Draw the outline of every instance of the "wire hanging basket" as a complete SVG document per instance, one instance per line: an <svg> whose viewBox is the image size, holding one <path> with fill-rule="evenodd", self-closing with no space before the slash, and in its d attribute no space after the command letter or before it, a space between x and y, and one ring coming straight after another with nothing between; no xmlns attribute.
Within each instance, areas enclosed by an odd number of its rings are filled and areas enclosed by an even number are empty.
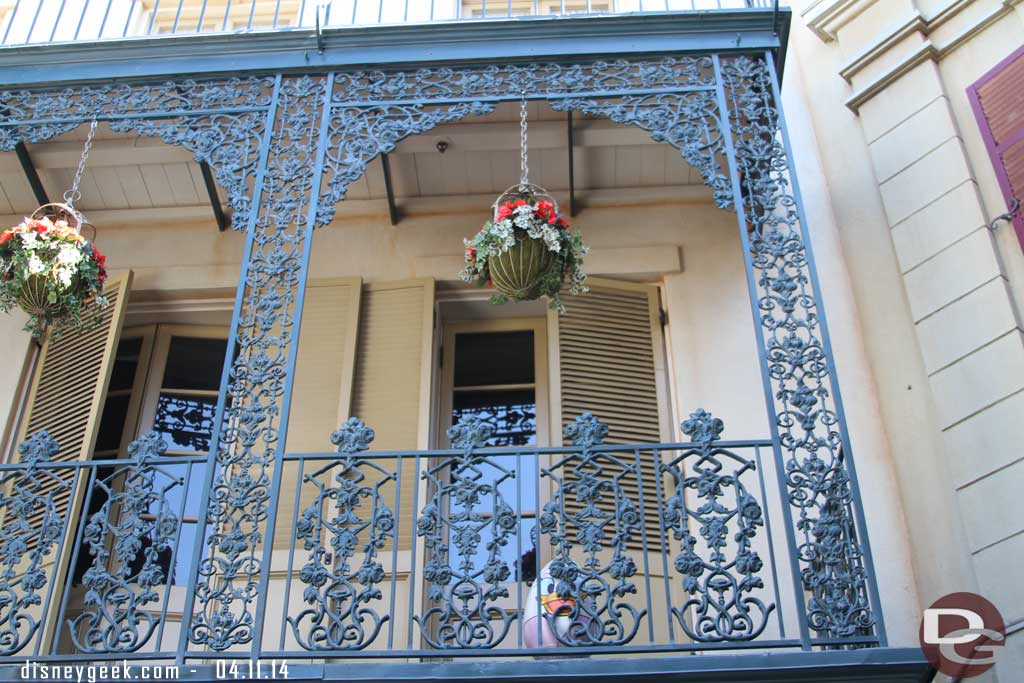
<svg viewBox="0 0 1024 683"><path fill-rule="evenodd" d="M587 251L578 232L569 230L568 225L559 213L556 199L543 187L529 182L526 99L524 94L520 107L520 148L521 172L520 181L499 194L492 207L492 218L474 238L465 240L465 268L461 274L462 280L484 286L492 286L497 293L490 300L496 304L512 301L534 300L543 296L549 299L553 308L564 310L560 296L563 285L568 281L572 295L587 291L585 284L586 276L582 269L582 257Z"/></svg>
<svg viewBox="0 0 1024 683"><path fill-rule="evenodd" d="M26 277L21 286L17 299L19 307L31 317L43 320L49 324L67 314L68 302L65 298L53 300L50 294L52 288L49 275L37 274ZM29 217L30 221L37 222L47 219L54 226L66 224L68 228L82 236L83 228L92 228L95 235L95 228L86 221L82 214L68 204L60 203L51 203L39 207ZM85 284L82 278L74 277L67 289L68 293L77 296Z"/></svg>
<svg viewBox="0 0 1024 683"><path fill-rule="evenodd" d="M54 323L82 324L83 312L95 302L103 304L103 284L107 277L105 259L92 243L97 231L73 205L79 197L78 187L96 127L95 120L90 129L72 188L64 197L64 202L49 203L39 207L21 223L0 234L0 309L7 311L16 305L30 317L25 329L39 340Z"/></svg>
<svg viewBox="0 0 1024 683"><path fill-rule="evenodd" d="M489 267L492 284L497 291L512 300L532 300L540 297L543 280L556 264L556 253L547 248L543 242L517 230L514 234L515 243L506 250L491 257ZM536 205L540 202L550 202L557 212L557 205L553 197L542 187L529 183L518 183L501 193L493 206L494 221L498 221L501 207L521 201L529 205Z"/></svg>

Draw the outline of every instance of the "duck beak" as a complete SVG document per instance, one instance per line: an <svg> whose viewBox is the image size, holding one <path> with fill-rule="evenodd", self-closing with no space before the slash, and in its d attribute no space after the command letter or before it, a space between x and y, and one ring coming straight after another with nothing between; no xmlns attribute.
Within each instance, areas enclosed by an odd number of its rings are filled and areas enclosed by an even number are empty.
<svg viewBox="0 0 1024 683"><path fill-rule="evenodd" d="M541 597L541 603L547 612L553 616L557 616L561 613L568 614L576 604L574 598L568 598L564 599L559 597L557 593L550 593Z"/></svg>

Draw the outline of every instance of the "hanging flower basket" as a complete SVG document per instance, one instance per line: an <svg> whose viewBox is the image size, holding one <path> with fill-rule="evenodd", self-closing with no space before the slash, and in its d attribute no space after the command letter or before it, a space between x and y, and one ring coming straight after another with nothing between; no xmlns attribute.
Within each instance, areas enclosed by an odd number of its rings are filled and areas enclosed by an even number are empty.
<svg viewBox="0 0 1024 683"><path fill-rule="evenodd" d="M25 329L39 339L52 324L82 326L86 311L95 304L105 305L102 295L103 284L107 276L104 257L80 232L83 222L81 215L71 207L61 204L52 204L40 208L20 224L0 233L0 310L9 311L16 305L30 316Z"/></svg>
<svg viewBox="0 0 1024 683"><path fill-rule="evenodd" d="M552 309L565 310L560 295L567 282L570 293L576 295L586 292L586 276L582 268L583 257L588 251L579 232L570 230L551 196L539 187L524 183L507 190L495 202L493 220L487 222L479 233L470 240L465 240L465 268L460 275L464 281L493 286L497 292L490 301L496 304L537 299L543 296L550 300Z"/></svg>

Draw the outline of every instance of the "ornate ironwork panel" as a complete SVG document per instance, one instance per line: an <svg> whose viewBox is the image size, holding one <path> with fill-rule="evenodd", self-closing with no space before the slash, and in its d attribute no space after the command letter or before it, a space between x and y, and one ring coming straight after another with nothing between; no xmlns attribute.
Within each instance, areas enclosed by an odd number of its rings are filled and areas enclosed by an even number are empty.
<svg viewBox="0 0 1024 683"><path fill-rule="evenodd" d="M161 599L157 587L172 581L173 569L170 563L180 530L180 521L167 496L175 488L181 496L184 480L160 469L158 460L168 447L158 433L148 433L128 446L130 464L91 484L90 497L102 497L103 503L86 521L80 540L81 552L87 550L92 559L82 578L85 593L80 614L66 621L76 651L90 653L133 652L148 644L163 616L149 607Z"/></svg>
<svg viewBox="0 0 1024 683"><path fill-rule="evenodd" d="M383 490L397 482L396 474L369 460L362 459L359 454L367 450L376 434L360 420L352 417L330 437L339 454L338 458L302 479L317 489L316 498L301 514L294 532L309 555L298 575L305 586L303 598L311 607L287 619L297 642L307 650L362 649L374 641L388 618L389 605L379 605L383 597L379 586L384 580L385 571L379 557L395 534L396 521ZM349 563L358 552L362 559L355 568ZM330 478L334 479L334 485L326 485ZM382 607L383 616L374 607Z"/></svg>
<svg viewBox="0 0 1024 683"><path fill-rule="evenodd" d="M756 470L756 461L715 446L724 428L723 422L700 408L682 423L682 429L696 447L659 466L660 471L669 476L670 494L661 510L662 524L680 544L680 551L674 558L674 567L684 578L684 589L691 597L683 605L670 608L684 632L694 641L711 642L752 640L763 632L776 605L766 604L752 593L765 586L760 573L765 563L751 546L758 529L764 525L761 505L744 484L744 474Z"/></svg>
<svg viewBox="0 0 1024 683"><path fill-rule="evenodd" d="M500 599L510 597L505 584L513 574L500 552L517 534L518 515L501 493L501 483L515 478L516 471L498 460L476 452L486 445L494 427L474 416L467 416L447 431L453 447L462 451L459 455L443 459L422 473L431 493L425 506L417 514L416 535L423 538L426 555L422 576L427 585L428 608L414 617L426 641L434 648L491 648L502 642L516 618L499 606Z"/></svg>
<svg viewBox="0 0 1024 683"><path fill-rule="evenodd" d="M542 476L554 482L554 492L549 502L544 505L538 526L542 540L546 536L553 550L553 559L548 566L558 596L569 603L568 614L542 613L548 627L562 645L570 646L621 645L632 641L647 613L647 609L639 610L623 598L638 591L632 579L637 573L636 562L628 550L629 542L640 539L643 531L639 505L622 485L625 478L636 480L640 475L635 466L610 453L592 450L608 435L608 427L589 413L584 413L564 428L564 435L579 451L563 457L542 471ZM555 622L560 615L569 621L568 628L557 628ZM566 501L571 498L577 503L573 511L567 510ZM582 556L572 551L578 543Z"/></svg>
<svg viewBox="0 0 1024 683"><path fill-rule="evenodd" d="M44 142L93 119L108 121L112 130L158 137L169 144L180 145L193 153L197 161L209 163L232 208L234 229L244 230L248 224L254 177L264 131L264 113L270 104L273 79L261 76L231 79L213 79L202 82L188 79L157 84L88 85L51 90L18 90L0 91L0 150L11 151L19 142Z"/></svg>
<svg viewBox="0 0 1024 683"><path fill-rule="evenodd" d="M19 653L36 640L44 620L41 614L47 587L52 582L45 566L53 562L66 525L67 499L74 485L69 474L39 467L49 462L59 453L60 447L47 431L40 431L21 443L18 450L23 468L9 472L0 479L0 655L9 656Z"/></svg>
<svg viewBox="0 0 1024 683"><path fill-rule="evenodd" d="M844 462L843 446L845 429L837 403L833 365L808 252L807 238L789 174L786 149L780 130L780 116L773 92L773 74L764 60L741 56L721 61L722 87L726 99L747 228L763 348L764 372L771 382L776 428L785 456L783 466L789 501L794 510L803 587L810 595L806 605L809 626L823 636L843 637L870 633L878 620L871 606L864 546L858 537L849 463Z"/></svg>
<svg viewBox="0 0 1024 683"><path fill-rule="evenodd" d="M212 483L206 520L208 533L196 587L197 606L189 628L191 642L219 651L257 639L256 618L261 580L267 569L264 536L273 530L268 523L276 484L275 471L280 469L279 442L281 438L282 406L291 385L289 370L297 333L297 307L308 257L306 221L310 201L315 201L322 108L329 78L300 77L283 79L275 95L274 119L264 154L259 202L247 246L247 261L243 264L244 292L234 331L235 356L231 364L226 388L222 392L223 414L216 444L216 462L219 474Z"/></svg>

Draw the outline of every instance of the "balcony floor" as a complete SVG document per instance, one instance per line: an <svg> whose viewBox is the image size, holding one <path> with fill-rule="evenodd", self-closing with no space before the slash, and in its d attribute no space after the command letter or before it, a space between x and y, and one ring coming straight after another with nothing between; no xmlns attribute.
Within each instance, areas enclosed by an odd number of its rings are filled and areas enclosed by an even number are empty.
<svg viewBox="0 0 1024 683"><path fill-rule="evenodd" d="M515 661L472 661L401 663L354 663L306 664L293 660L288 663L288 678L292 681L338 681L374 683L384 680L394 683L464 683L485 681L489 683L551 683L558 681L673 683L917 683L931 682L934 672L918 648L871 648L867 649L829 652L786 652L637 658L629 659L571 658L522 659ZM214 665L187 664L181 667L178 679L188 681L214 681L216 677ZM21 680L20 665L0 666L0 681ZM82 664L86 662L65 660L61 664ZM134 661L133 666L140 667L144 662Z"/></svg>

